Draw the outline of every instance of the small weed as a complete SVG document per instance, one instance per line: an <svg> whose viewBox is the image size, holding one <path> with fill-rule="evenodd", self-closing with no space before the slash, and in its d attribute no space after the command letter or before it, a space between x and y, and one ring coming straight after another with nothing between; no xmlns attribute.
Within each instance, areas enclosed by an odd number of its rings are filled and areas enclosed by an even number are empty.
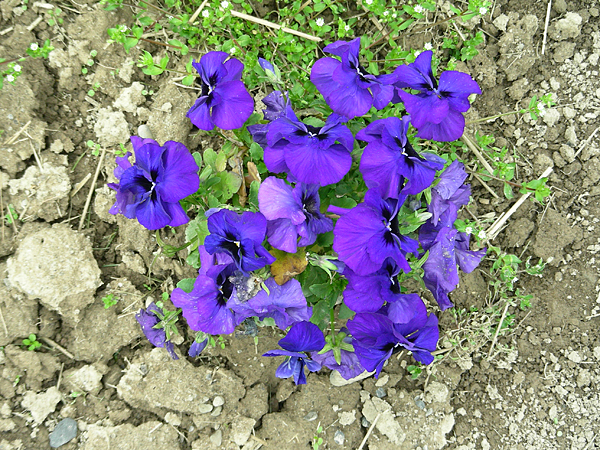
<svg viewBox="0 0 600 450"><path fill-rule="evenodd" d="M102 298L102 300L104 304L104 309L108 309L118 303L119 299L114 296L112 293Z"/></svg>
<svg viewBox="0 0 600 450"><path fill-rule="evenodd" d="M314 436L312 442L312 446L313 450L318 450L321 445L322 445L324 441L322 437L318 436L323 432L323 427L319 424L317 428Z"/></svg>
<svg viewBox="0 0 600 450"><path fill-rule="evenodd" d="M25 339L24 338L22 342L24 346L27 346L28 351L34 351L40 348L43 345L38 341L37 340L37 336L34 334L30 334L28 338Z"/></svg>

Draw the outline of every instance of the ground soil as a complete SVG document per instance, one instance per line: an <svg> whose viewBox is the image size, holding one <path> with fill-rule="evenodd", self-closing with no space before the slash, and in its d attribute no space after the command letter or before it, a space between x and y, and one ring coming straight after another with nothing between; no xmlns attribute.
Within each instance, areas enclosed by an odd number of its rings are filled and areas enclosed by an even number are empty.
<svg viewBox="0 0 600 450"><path fill-rule="evenodd" d="M518 182L538 178L549 166L552 193L545 205L526 201L491 243L522 257L549 261L541 278L521 273L515 287L533 296L531 309L506 308L513 324L492 347L486 310L505 306L489 296L489 262L463 279L451 299L466 315L439 314L442 328L441 350L451 348L448 337L460 335L466 339L431 370L412 380L406 368L413 360L405 353L391 359L379 380L370 378L339 387L327 371L309 375L306 387L274 377L278 360L259 356L276 347L277 334L263 329L257 341L241 333L225 338L223 347L208 349L199 360L171 361L164 349L154 349L143 338L132 314L150 297L156 300L183 278L193 276L193 270L183 264L185 252L173 261L160 255L154 234L144 230L135 222L106 213L115 197L104 185L113 180L114 157L109 152L101 163L91 208L76 232L90 188L89 174L94 175L100 160L85 143L90 139L111 151L146 123L158 141L178 140L194 151L208 145L208 138L183 119L195 93L174 85L170 76L147 77L133 64L143 48L159 58L164 50L146 43L126 54L120 46L107 44L106 28L131 20L131 10L102 11L94 1L67 2L60 27L47 25L47 10L30 2L25 12L19 0L1 2L0 57L20 56L31 43L51 39L56 49L47 60L25 60L22 77L0 90L0 189L3 208L12 203L21 220L3 226L0 244L0 346L0 449L50 449L49 435L63 418L74 418L78 426L78 436L61 449L144 448L310 449L318 436L324 440L319 448L358 448L371 427L364 449L600 449L600 332L599 235L600 157L599 110L600 11L596 0L554 0L546 42L543 47L546 1L498 0L483 20L466 25L484 31L485 43L476 57L458 68L473 75L482 89L466 119L471 120L526 107L531 96L552 92L557 105L536 122L519 115L467 126L467 134L494 134L497 147L507 146L516 161ZM473 201L468 210L485 228L516 201L503 199L501 184L489 181L493 194L472 177ZM437 40L437 30L406 37L406 46ZM36 352L27 351L20 343L33 332L44 346ZM112 292L120 302L106 310L101 299ZM176 246L182 239L162 233L162 239ZM93 66L86 65L92 50L97 51ZM475 161L474 155L465 152L465 161Z"/></svg>

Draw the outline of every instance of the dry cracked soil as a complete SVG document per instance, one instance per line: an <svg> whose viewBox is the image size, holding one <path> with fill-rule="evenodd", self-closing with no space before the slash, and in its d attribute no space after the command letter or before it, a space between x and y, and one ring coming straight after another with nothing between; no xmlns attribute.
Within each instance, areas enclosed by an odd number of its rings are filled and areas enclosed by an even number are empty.
<svg viewBox="0 0 600 450"><path fill-rule="evenodd" d="M62 26L48 26L46 4L30 2L25 11L21 0L0 1L0 56L8 59L22 54L31 43L51 39L55 49L47 60L30 58L22 63L23 75L0 91L0 198L3 216L12 204L20 220L1 226L0 251L0 450L47 449L58 424L68 417L76 422L77 434L63 449L310 449L317 436L324 440L319 448L356 449L366 437L365 449L432 449L591 450L600 447L600 282L600 133L600 68L600 6L594 0L553 0L545 47L542 54L547 1L497 0L484 19L467 25L484 31L485 41L476 57L458 68L473 75L482 88L467 117L472 120L525 107L532 96L552 92L557 105L536 122L518 114L467 126L467 134L494 134L497 147L507 146L517 165L517 180L529 181L550 168L551 195L546 204L523 202L492 243L508 252L549 262L541 277L520 274L516 285L522 293L533 295L530 308L507 307L512 327L500 334L492 349L486 313L499 306L488 302L489 262L462 280L452 299L464 315L441 314L443 360L414 381L406 369L413 361L406 353L392 358L379 379L367 378L343 386L326 371L309 375L307 385L298 387L273 375L278 361L259 355L276 347L277 335L263 330L256 343L251 337L231 336L197 360L171 361L164 349L153 348L143 338L133 315L150 296L156 300L182 278L194 276L192 269L159 253L154 235L128 219L107 214L115 196L105 185L113 179L114 159L109 151L102 162L86 144L89 139L112 151L146 124L157 141L178 140L196 151L210 143L184 118L196 92L176 86L170 76L146 77L134 64L143 48L160 58L164 49L146 43L126 54L120 46L107 44L106 28L131 20L132 10L103 11L94 0L64 1ZM472 177L473 201L468 211L485 227L516 202L502 197L502 185L489 180L490 191ZM406 36L404 44L418 47L437 38L434 30ZM100 170L88 214L79 222L97 166ZM21 342L33 332L43 345L39 351L28 351ZM102 299L111 293L119 299L117 305L105 310ZM83 75L91 50L97 50L94 67ZM162 239L174 246L182 241L165 234ZM451 337L461 336L456 346ZM87 94L96 85L94 97Z"/></svg>

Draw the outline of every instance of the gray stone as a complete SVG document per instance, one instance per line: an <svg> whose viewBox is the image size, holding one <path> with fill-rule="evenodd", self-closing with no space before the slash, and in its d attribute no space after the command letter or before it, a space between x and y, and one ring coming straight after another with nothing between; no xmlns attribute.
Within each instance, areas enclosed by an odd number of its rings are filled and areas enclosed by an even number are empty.
<svg viewBox="0 0 600 450"><path fill-rule="evenodd" d="M71 185L67 168L63 166L55 166L48 162L43 162L41 170L38 165L29 165L22 178L9 180L9 191L12 197L12 201L21 210L26 209L26 216L32 220L41 218L47 221L52 221L61 218L67 211L69 196Z"/></svg>
<svg viewBox="0 0 600 450"><path fill-rule="evenodd" d="M508 30L499 40L499 52L501 56L497 63L498 67L505 71L508 81L513 81L524 75L535 63L538 59L533 42L535 36L539 25L538 18L534 15L529 14L517 21L511 12L509 15L510 20Z"/></svg>
<svg viewBox="0 0 600 450"><path fill-rule="evenodd" d="M114 111L109 107L107 108L101 108L98 112L97 122L94 127L94 131L98 141L103 147L112 147L125 142L129 141L130 133L127 121L123 112L121 111Z"/></svg>
<svg viewBox="0 0 600 450"><path fill-rule="evenodd" d="M251 435L256 422L255 420L247 417L237 417L233 422L231 426L231 437L235 443L237 445L241 447L247 442Z"/></svg>
<svg viewBox="0 0 600 450"><path fill-rule="evenodd" d="M548 36L557 41L561 41L576 38L581 33L582 18L579 14L571 12L567 12L564 18L559 20L550 26L548 30Z"/></svg>
<svg viewBox="0 0 600 450"><path fill-rule="evenodd" d="M309 421L309 422L312 421L316 420L318 416L318 414L316 411L312 411L310 412L304 416L304 420Z"/></svg>
<svg viewBox="0 0 600 450"><path fill-rule="evenodd" d="M334 442L335 442L339 445L343 446L345 441L345 437L344 433L340 430L336 430L335 434L334 435Z"/></svg>
<svg viewBox="0 0 600 450"><path fill-rule="evenodd" d="M22 291L32 299L38 298L44 306L56 311L73 324L79 322L83 308L94 301L94 292L102 283L100 279L100 270L92 252L90 240L82 234L71 230L67 224L56 224L51 228L45 229L26 236L21 243L15 255L8 260L8 280L10 285ZM30 276L35 272L35 277Z"/></svg>
<svg viewBox="0 0 600 450"><path fill-rule="evenodd" d="M560 114L558 110L554 108L550 109L547 109L544 114L542 118L545 123L550 127L552 127L558 122L560 118Z"/></svg>
<svg viewBox="0 0 600 450"><path fill-rule="evenodd" d="M45 392L40 394L36 394L30 391L26 392L21 403L22 407L28 409L31 413L33 419L36 424L42 423L48 415L55 411L56 405L61 401L62 396L56 387L51 387Z"/></svg>
<svg viewBox="0 0 600 450"><path fill-rule="evenodd" d="M387 396L387 392L386 391L383 387L380 387L376 389L375 395L379 398L383 398Z"/></svg>
<svg viewBox="0 0 600 450"><path fill-rule="evenodd" d="M110 282L106 290L99 292L94 303L84 310L82 320L72 329L68 329L64 334L68 350L74 354L77 360L83 360L91 362L109 358L122 347L136 339L143 336L141 329L133 314L121 314L124 308L137 301L137 306L129 307L134 311L142 307L142 294L125 278L119 278ZM111 293L120 301L114 306L106 310L101 298Z"/></svg>
<svg viewBox="0 0 600 450"><path fill-rule="evenodd" d="M173 140L185 143L193 124L188 120L182 120L195 100L194 95L185 89L181 89L171 83L166 83L153 98L153 102L149 119L147 123L156 139L161 144L169 140Z"/></svg>
<svg viewBox="0 0 600 450"><path fill-rule="evenodd" d="M18 338L22 339L38 332L36 323L38 318L38 305L37 301L29 299L24 295L16 290L9 289L4 283L0 282L0 306L6 326L0 333L0 347L6 346ZM0 263L0 276L4 276L7 267L6 263Z"/></svg>
<svg viewBox="0 0 600 450"><path fill-rule="evenodd" d="M215 372L212 368L203 366L195 367L184 359L172 360L163 348L154 348L151 352L141 352L132 362L118 384L118 394L131 406L149 411L162 416L169 410L195 415L206 413L206 405L200 401L204 398L212 398L216 395L222 395L225 399L223 414L218 418L219 423L226 422L233 418L233 414L245 392L242 381L234 373L222 368ZM140 367L145 367L143 372Z"/></svg>
<svg viewBox="0 0 600 450"><path fill-rule="evenodd" d="M100 372L97 367L93 365L86 365L76 369L71 369L65 372L63 378L66 385L72 392L78 391L82 391L96 395L103 387L101 382L103 375L107 370L105 365Z"/></svg>
<svg viewBox="0 0 600 450"><path fill-rule="evenodd" d="M211 416L216 417L217 417L222 413L223 407L221 406L217 406L219 407L214 408L212 412L211 411Z"/></svg>
<svg viewBox="0 0 600 450"><path fill-rule="evenodd" d="M59 422L49 436L50 442L50 446L53 448L57 448L67 443L73 439L77 436L77 422L70 418L65 418Z"/></svg>
<svg viewBox="0 0 600 450"><path fill-rule="evenodd" d="M113 103L113 106L116 108L127 112L134 113L137 111L138 106L145 102L145 98L142 94L144 87L141 83L137 82L133 82L131 86L122 90L119 96Z"/></svg>
<svg viewBox="0 0 600 450"><path fill-rule="evenodd" d="M178 438L178 434L175 429L157 421L151 421L136 427L130 424L121 425L114 427L105 427L97 425L89 425L84 435L85 440L80 450L89 450L124 449L130 450L167 449L176 449L180 448Z"/></svg>

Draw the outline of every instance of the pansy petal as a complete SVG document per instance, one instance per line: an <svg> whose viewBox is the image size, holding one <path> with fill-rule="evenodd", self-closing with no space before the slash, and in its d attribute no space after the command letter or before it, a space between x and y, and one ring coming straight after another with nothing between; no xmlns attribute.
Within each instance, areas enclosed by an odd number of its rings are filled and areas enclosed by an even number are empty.
<svg viewBox="0 0 600 450"><path fill-rule="evenodd" d="M219 80L220 83L226 82L230 81L241 80L241 76L244 68L244 64L236 58L231 58L223 64L227 72L226 76Z"/></svg>
<svg viewBox="0 0 600 450"><path fill-rule="evenodd" d="M295 323L290 329L285 337L279 341L279 345L283 348L289 351L306 352L321 350L325 344L324 336L320 329L315 325L306 321Z"/></svg>
<svg viewBox="0 0 600 450"><path fill-rule="evenodd" d="M197 99L194 104L186 114L186 118L187 116L195 126L202 130L206 130L206 131L214 129L215 126L210 115L210 107L209 100L208 96L204 96Z"/></svg>
<svg viewBox="0 0 600 450"><path fill-rule="evenodd" d="M318 60L313 64L310 77L311 81L317 88L322 95L327 99L330 94L339 88L339 86L333 79L332 73L341 65L340 61L330 57L326 57Z"/></svg>
<svg viewBox="0 0 600 450"><path fill-rule="evenodd" d="M165 208L163 202L159 199L153 200L149 198L149 199L138 205L136 209L136 216L141 225L142 225L149 230L156 230L164 227L170 224L172 219Z"/></svg>
<svg viewBox="0 0 600 450"><path fill-rule="evenodd" d="M297 249L297 239L298 241L297 227L288 219L276 219L267 223L267 238L270 245L277 249L290 253L296 253Z"/></svg>
<svg viewBox="0 0 600 450"><path fill-rule="evenodd" d="M156 189L159 196L166 202L176 202L194 193L198 190L199 184L198 167L194 158L189 151L183 144L173 141L168 141L164 143L165 150L162 156L164 171L157 178L157 182Z"/></svg>
<svg viewBox="0 0 600 450"><path fill-rule="evenodd" d="M254 109L254 102L242 81L228 81L217 86L212 95L220 95L221 101L218 105L214 105L212 109L212 119L215 125L220 128L226 130L231 130L241 128L252 113Z"/></svg>
<svg viewBox="0 0 600 450"><path fill-rule="evenodd" d="M293 192L292 187L285 183L285 181L274 177L269 177L261 183L258 194L259 208L261 212L267 220L284 219L291 219L294 224L302 223L306 218L302 211L302 205L298 204Z"/></svg>
<svg viewBox="0 0 600 450"><path fill-rule="evenodd" d="M425 139L435 140L441 142L451 142L460 138L463 133L465 125L465 120L462 113L449 109L447 115L443 121L437 124L433 123L426 123L418 129L417 137Z"/></svg>
<svg viewBox="0 0 600 450"><path fill-rule="evenodd" d="M363 175L367 188L376 190L382 198L397 197L400 190L400 185L402 177L399 170L399 166L403 158L399 151L394 151L387 146L380 142L375 141L368 144L364 149L360 164L360 171Z"/></svg>
<svg viewBox="0 0 600 450"><path fill-rule="evenodd" d="M419 129L428 123L438 124L444 120L447 116L449 111L449 107L448 102L440 98L436 95L432 93L420 94L409 94L401 91L399 94L408 113L411 117L411 121L414 127Z"/></svg>
<svg viewBox="0 0 600 450"><path fill-rule="evenodd" d="M340 144L335 144L327 148L323 148L312 143L309 145L302 146L298 145L291 145L287 147L285 157L286 163L289 168L291 174L300 181L307 184L316 184L323 186L339 182L349 172L352 162L352 157L348 150Z"/></svg>
<svg viewBox="0 0 600 450"><path fill-rule="evenodd" d="M451 108L459 112L466 112L470 108L470 104L468 100L469 95L474 94L481 94L481 90L477 82L468 74L456 71L445 71L440 75L439 86L439 91L444 94L445 94Z"/></svg>

